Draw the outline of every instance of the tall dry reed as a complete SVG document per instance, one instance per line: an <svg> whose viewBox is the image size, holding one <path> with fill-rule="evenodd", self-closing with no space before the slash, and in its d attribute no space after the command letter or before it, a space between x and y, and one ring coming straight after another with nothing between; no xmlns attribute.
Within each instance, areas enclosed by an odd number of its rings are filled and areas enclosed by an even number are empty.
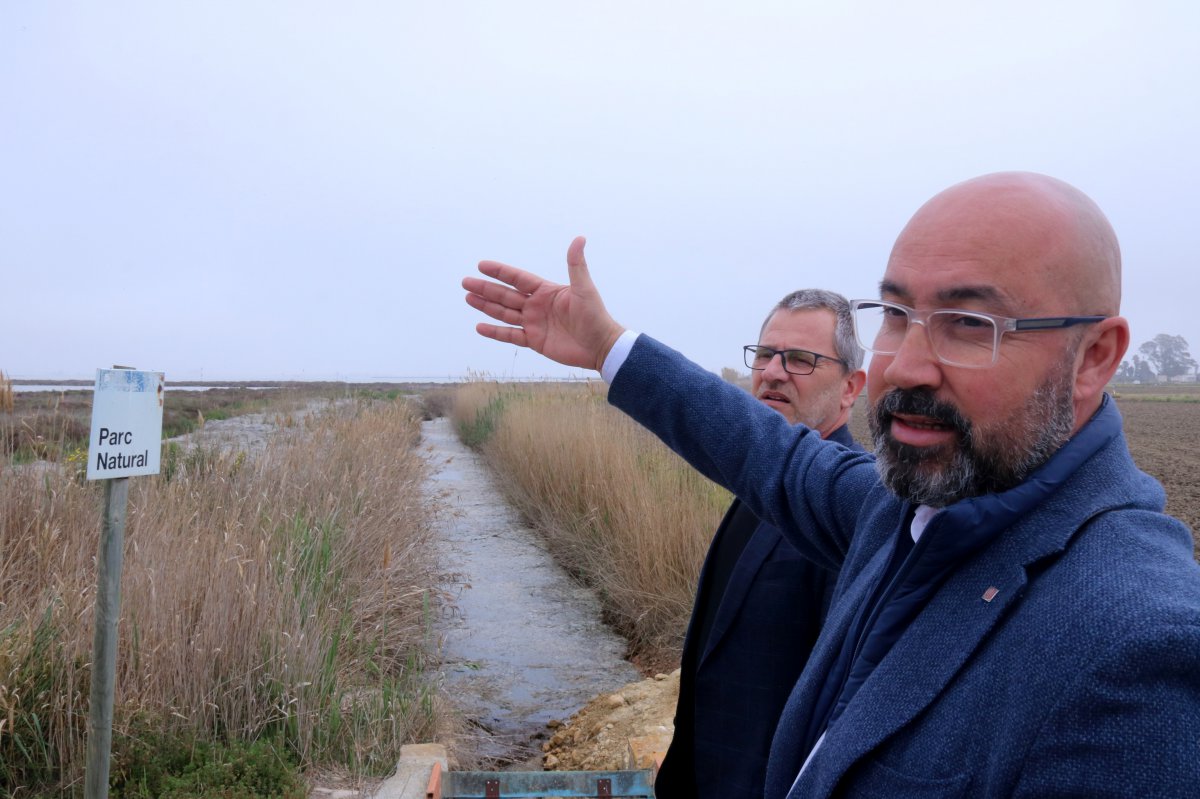
<svg viewBox="0 0 1200 799"><path fill-rule="evenodd" d="M113 750L132 736L143 738L180 732L249 739L267 734L283 741L307 763L335 764L368 774L393 766L400 744L432 736L439 719L434 691L423 676L432 647L429 637L429 590L437 583L420 485L424 467L413 447L420 435L416 415L406 404L350 402L307 417L303 434L274 442L258 457L196 449L181 455L168 476L132 478L127 521ZM70 784L83 767L100 503L98 487L61 468L0 468L0 795L32 782Z"/></svg>
<svg viewBox="0 0 1200 799"><path fill-rule="evenodd" d="M12 413L14 410L14 393L11 380L0 369L0 413Z"/></svg>
<svg viewBox="0 0 1200 799"><path fill-rule="evenodd" d="M730 501L729 493L704 479L643 429L607 405L602 386L525 385L472 382L459 387L454 417L465 440L478 443L511 499L544 535L556 557L572 572L597 589L609 617L630 640L632 653L642 664L661 669L677 662L700 567L714 530Z"/></svg>

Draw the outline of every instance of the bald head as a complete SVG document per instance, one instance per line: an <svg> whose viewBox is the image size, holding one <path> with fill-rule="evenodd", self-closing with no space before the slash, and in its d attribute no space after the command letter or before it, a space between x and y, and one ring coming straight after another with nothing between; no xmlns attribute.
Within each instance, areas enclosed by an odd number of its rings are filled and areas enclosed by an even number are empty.
<svg viewBox="0 0 1200 799"><path fill-rule="evenodd" d="M897 240L888 266L918 261L948 263L955 261L985 266L998 281L1011 287L1014 295L1003 298L1013 316L1069 314L1078 315L1114 315L1120 312L1120 252L1115 233L1099 207L1085 194L1063 181L1035 173L1009 172L989 174L960 183L936 195L916 212Z"/></svg>
<svg viewBox="0 0 1200 799"><path fill-rule="evenodd" d="M1102 212L1085 194L1060 180L1033 173L995 173L963 182L938 194L917 211L895 242L881 286L881 298L922 310L957 308L1014 318L1098 317L1066 328L1002 331L992 367L973 372L940 363L927 336L906 335L897 353L872 359L867 388L873 405L889 390L926 390L958 406L982 431L994 426L998 440L1019 440L1013 420L1038 426L1025 417L1037 396L1052 395L1071 405L1071 419L1063 412L1064 428L1076 431L1099 408L1105 389L1129 344L1128 322L1120 317L1120 256L1116 236Z"/></svg>

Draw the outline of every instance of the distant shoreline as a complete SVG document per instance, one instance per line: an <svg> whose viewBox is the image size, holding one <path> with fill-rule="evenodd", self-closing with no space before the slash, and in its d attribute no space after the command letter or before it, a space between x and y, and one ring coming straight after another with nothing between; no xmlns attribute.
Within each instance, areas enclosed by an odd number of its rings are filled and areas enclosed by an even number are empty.
<svg viewBox="0 0 1200 799"><path fill-rule="evenodd" d="M456 378L415 378L411 379L355 381L347 380L165 380L166 386L178 385L239 388L254 387L262 388L340 386L375 386L379 385L394 386L426 384L440 384L463 381ZM78 379L10 378L12 385L40 385L85 387L94 385L95 379Z"/></svg>
<svg viewBox="0 0 1200 799"><path fill-rule="evenodd" d="M203 388L320 388L325 387L377 389L389 389L409 387L428 387L454 385L481 380L488 382L511 383L558 383L587 382L598 378L576 377L501 377L484 376L475 378L455 377L423 377L368 380L165 380L166 389L180 386ZM8 382L15 386L47 386L71 389L91 389L94 385L95 379L80 379L10 378Z"/></svg>

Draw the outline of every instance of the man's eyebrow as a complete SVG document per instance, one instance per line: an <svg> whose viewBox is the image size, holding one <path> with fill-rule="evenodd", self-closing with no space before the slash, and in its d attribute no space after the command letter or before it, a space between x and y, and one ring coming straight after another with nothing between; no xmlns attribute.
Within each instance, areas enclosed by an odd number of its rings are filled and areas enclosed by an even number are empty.
<svg viewBox="0 0 1200 799"><path fill-rule="evenodd" d="M889 296L902 299L906 299L908 295L905 289L897 283L890 280L884 279L880 281L879 288L880 296L885 297Z"/></svg>
<svg viewBox="0 0 1200 799"><path fill-rule="evenodd" d="M1008 303L1004 295L994 287L989 285L968 285L939 290L935 296L939 304L948 306L969 301L985 303L992 306L997 306L1002 310L1007 309ZM905 287L893 281L885 279L880 282L880 290L881 296L911 300L910 294Z"/></svg>
<svg viewBox="0 0 1200 799"><path fill-rule="evenodd" d="M947 303L967 301L981 301L991 304L1004 304L1004 297L995 287L984 285L979 286L964 286L941 290L937 292L938 301Z"/></svg>

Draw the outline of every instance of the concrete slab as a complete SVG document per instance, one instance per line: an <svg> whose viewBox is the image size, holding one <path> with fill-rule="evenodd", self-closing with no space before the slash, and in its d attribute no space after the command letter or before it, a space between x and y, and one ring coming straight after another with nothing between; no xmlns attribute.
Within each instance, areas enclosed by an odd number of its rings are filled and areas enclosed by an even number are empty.
<svg viewBox="0 0 1200 799"><path fill-rule="evenodd" d="M426 790L434 764L440 765L442 770L447 769L447 756L445 746L438 744L416 744L403 746L395 774L383 782L371 795L372 799L426 799Z"/></svg>

